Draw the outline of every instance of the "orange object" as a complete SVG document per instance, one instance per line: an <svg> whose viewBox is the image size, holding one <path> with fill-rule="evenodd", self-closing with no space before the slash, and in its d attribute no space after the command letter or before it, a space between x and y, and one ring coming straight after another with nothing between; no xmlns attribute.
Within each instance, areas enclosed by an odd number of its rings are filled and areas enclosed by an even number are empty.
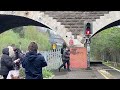
<svg viewBox="0 0 120 90"><path fill-rule="evenodd" d="M87 52L86 48L82 47L72 47L74 48L70 48L70 67L73 68L87 68Z"/></svg>

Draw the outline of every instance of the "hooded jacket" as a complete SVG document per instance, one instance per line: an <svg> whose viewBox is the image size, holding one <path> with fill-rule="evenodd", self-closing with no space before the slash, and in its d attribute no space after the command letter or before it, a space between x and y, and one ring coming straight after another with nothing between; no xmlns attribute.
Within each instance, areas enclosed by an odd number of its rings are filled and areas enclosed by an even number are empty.
<svg viewBox="0 0 120 90"><path fill-rule="evenodd" d="M1 67L0 74L3 75L8 75L9 71L15 69L13 68L14 64L11 57L9 55L9 48L5 48L2 50L2 54L3 54L1 58Z"/></svg>
<svg viewBox="0 0 120 90"><path fill-rule="evenodd" d="M47 65L47 64L44 58L40 53L38 54L35 52L30 52L26 53L26 54L22 61L22 67L25 68L26 79L43 79L42 71L42 67L48 66Z"/></svg>
<svg viewBox="0 0 120 90"><path fill-rule="evenodd" d="M63 56L63 61L71 60L70 59L70 50L68 50L64 49Z"/></svg>

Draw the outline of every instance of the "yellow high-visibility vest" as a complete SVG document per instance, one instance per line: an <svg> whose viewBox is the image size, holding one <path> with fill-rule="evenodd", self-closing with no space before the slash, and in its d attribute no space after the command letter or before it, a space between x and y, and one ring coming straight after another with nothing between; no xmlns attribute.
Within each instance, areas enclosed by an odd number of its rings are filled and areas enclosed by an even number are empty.
<svg viewBox="0 0 120 90"><path fill-rule="evenodd" d="M53 50L54 49L58 48L57 47L55 43L52 45Z"/></svg>

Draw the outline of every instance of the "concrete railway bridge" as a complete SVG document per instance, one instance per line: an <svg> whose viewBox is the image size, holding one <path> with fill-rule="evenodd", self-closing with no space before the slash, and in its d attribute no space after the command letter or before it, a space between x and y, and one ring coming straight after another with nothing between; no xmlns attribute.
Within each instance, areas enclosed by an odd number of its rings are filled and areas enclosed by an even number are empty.
<svg viewBox="0 0 120 90"><path fill-rule="evenodd" d="M74 44L79 46L81 47L85 46L81 43L81 41L84 36L84 23L85 21L89 21L93 23L93 32L92 36L93 36L99 32L105 29L115 26L119 25L120 21L120 11L0 11L0 33L1 33L12 28L18 27L21 26L26 26L31 25L36 26L40 26L44 27L49 28L54 31L64 39L67 43L68 45L70 38L74 39L75 43Z"/></svg>

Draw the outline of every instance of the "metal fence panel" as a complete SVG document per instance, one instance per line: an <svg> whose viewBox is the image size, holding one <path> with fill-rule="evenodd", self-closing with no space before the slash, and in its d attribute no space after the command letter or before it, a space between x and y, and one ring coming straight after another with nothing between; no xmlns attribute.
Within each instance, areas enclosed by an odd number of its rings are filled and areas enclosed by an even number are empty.
<svg viewBox="0 0 120 90"><path fill-rule="evenodd" d="M52 69L58 69L59 67L62 63L61 52L61 48L58 48L58 49L47 51L40 51L40 52L44 57L48 65L47 67L44 68L51 70Z"/></svg>

